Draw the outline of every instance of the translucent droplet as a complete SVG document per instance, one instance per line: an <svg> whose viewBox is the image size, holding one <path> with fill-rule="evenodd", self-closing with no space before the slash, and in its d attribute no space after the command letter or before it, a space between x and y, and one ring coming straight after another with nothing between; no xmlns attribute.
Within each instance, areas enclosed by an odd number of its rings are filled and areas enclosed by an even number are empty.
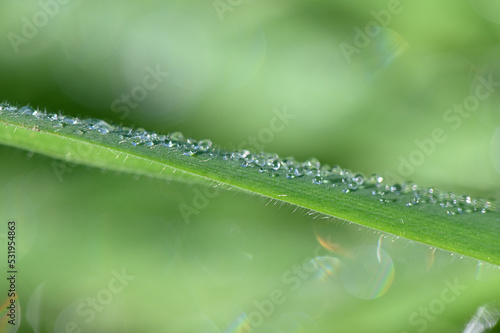
<svg viewBox="0 0 500 333"><path fill-rule="evenodd" d="M34 111L31 107L27 106L25 106L23 107L18 110L21 114L29 115L33 115Z"/></svg>
<svg viewBox="0 0 500 333"><path fill-rule="evenodd" d="M137 146L142 144L144 140L138 137L133 137L127 140L127 142L128 142L134 146Z"/></svg>
<svg viewBox="0 0 500 333"><path fill-rule="evenodd" d="M178 142L170 140L168 140L164 145L170 148L174 148L179 146Z"/></svg>
<svg viewBox="0 0 500 333"><path fill-rule="evenodd" d="M340 175L342 171L342 168L338 165L334 165L331 170L331 173L335 175Z"/></svg>
<svg viewBox="0 0 500 333"><path fill-rule="evenodd" d="M292 158L290 157L287 158L281 161L281 165L288 171L290 172L294 170L292 169L295 169L298 163Z"/></svg>
<svg viewBox="0 0 500 333"><path fill-rule="evenodd" d="M322 184L323 179L321 177L317 176L313 178L312 181L315 184Z"/></svg>
<svg viewBox="0 0 500 333"><path fill-rule="evenodd" d="M248 150L242 150L240 151L241 157L239 158L246 158L250 155L251 155L250 151Z"/></svg>
<svg viewBox="0 0 500 333"><path fill-rule="evenodd" d="M401 191L401 185L397 183L395 184L390 187L390 191L394 193L402 192Z"/></svg>
<svg viewBox="0 0 500 333"><path fill-rule="evenodd" d="M355 175L352 179L352 181L358 185L363 185L364 181L365 183L365 177L361 174L359 173Z"/></svg>
<svg viewBox="0 0 500 333"><path fill-rule="evenodd" d="M321 165L319 161L315 158L311 158L302 163L302 166L305 170L320 169Z"/></svg>
<svg viewBox="0 0 500 333"><path fill-rule="evenodd" d="M76 118L65 116L63 116L59 119L64 123L69 124L73 125L71 124L76 124L78 122Z"/></svg>
<svg viewBox="0 0 500 333"><path fill-rule="evenodd" d="M274 160L268 161L268 166L269 166L274 170L276 171L280 169L281 164L279 160L280 159L276 159Z"/></svg>
<svg viewBox="0 0 500 333"><path fill-rule="evenodd" d="M210 140L207 139L199 141L196 147L199 152L207 152L212 146L212 141Z"/></svg>
<svg viewBox="0 0 500 333"><path fill-rule="evenodd" d="M177 131L169 134L168 137L170 140L179 141L177 142L182 142L184 139L184 134L183 136L182 132Z"/></svg>
<svg viewBox="0 0 500 333"><path fill-rule="evenodd" d="M110 125L106 122L102 120L96 119L91 119L86 119L82 121L82 123L87 124L89 129L98 131L102 134L106 134L110 132L114 127Z"/></svg>
<svg viewBox="0 0 500 333"><path fill-rule="evenodd" d="M265 166L267 161L266 160L263 156L257 156L254 161L255 164L261 167L264 167Z"/></svg>
<svg viewBox="0 0 500 333"><path fill-rule="evenodd" d="M404 182L401 186L402 187L401 191L404 193L409 193L417 190L417 185L415 184L411 181L406 181L408 182Z"/></svg>
<svg viewBox="0 0 500 333"><path fill-rule="evenodd" d="M348 183L348 187L350 191L354 191L358 189L358 184L356 182L352 182L352 181Z"/></svg>
<svg viewBox="0 0 500 333"><path fill-rule="evenodd" d="M254 163L255 158L254 157L253 155L249 154L243 159L246 161L246 162L250 164L250 163Z"/></svg>
<svg viewBox="0 0 500 333"><path fill-rule="evenodd" d="M233 159L240 159L241 155L241 153L237 152L233 152L232 154L231 152L230 158Z"/></svg>
<svg viewBox="0 0 500 333"><path fill-rule="evenodd" d="M34 110L36 111L33 111L32 115L34 116L38 119L39 119L45 116L45 112L43 112L39 110Z"/></svg>
<svg viewBox="0 0 500 333"><path fill-rule="evenodd" d="M301 169L297 168L293 170L293 175L296 177L300 177L304 176L304 174Z"/></svg>

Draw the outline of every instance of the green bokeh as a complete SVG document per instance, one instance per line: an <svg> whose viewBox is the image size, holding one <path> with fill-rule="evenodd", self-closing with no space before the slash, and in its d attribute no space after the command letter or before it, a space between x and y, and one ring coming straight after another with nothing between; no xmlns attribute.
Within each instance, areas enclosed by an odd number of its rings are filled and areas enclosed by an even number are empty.
<svg viewBox="0 0 500 333"><path fill-rule="evenodd" d="M338 164L368 174L378 172L396 181L408 177L419 183L451 191L498 198L500 159L498 153L500 92L496 90L454 129L444 117L447 110L475 93L479 76L500 81L500 59L498 5L491 1L402 1L393 9L388 1L355 2L309 1L219 1L231 9L220 13L211 1L114 1L92 2L79 0L34 2L5 0L0 5L0 91L4 100L17 105L30 105L75 116L92 117L163 132L179 130L194 138L210 138L220 147L235 148L254 135L264 150L301 159L313 156L330 165ZM0 149L2 191L0 245L4 246L7 219L19 222L19 287L22 321L20 332L64 332L66 323L86 319L75 312L82 299L96 296L122 268L135 277L91 322L78 326L85 332L228 332L242 311L248 315L275 290L283 291L287 301L279 305L266 321L270 332L296 332L297 323L315 322L315 328L301 331L382 332L418 331L408 318L421 307L437 304L446 281L457 279L468 288L427 324L426 331L461 331L479 306L499 297L498 270L487 268L478 271L476 262L425 248L410 251L415 244L389 238L384 246L394 265L394 281L386 293L371 301L348 292L333 265L330 281L309 274L294 291L282 276L316 256L317 236L330 237L350 251L361 246L377 246L380 235L338 223L318 232L318 219L286 206L280 208L250 195L223 190L186 223L179 209L180 202L193 206L199 186L167 182L69 165L61 165L50 159L5 147ZM401 159L423 150L414 141L427 141L435 128L442 128L447 140L436 144L408 176L398 173ZM382 20L376 36L365 41L367 46L356 45L356 39L374 17L372 11ZM284 127L268 136L276 110L285 110L294 117ZM157 69L169 73L152 89L140 90L146 76ZM148 92L125 111L121 95ZM350 44L360 52L346 57L341 47ZM20 45L11 44L13 33L25 39Z"/></svg>

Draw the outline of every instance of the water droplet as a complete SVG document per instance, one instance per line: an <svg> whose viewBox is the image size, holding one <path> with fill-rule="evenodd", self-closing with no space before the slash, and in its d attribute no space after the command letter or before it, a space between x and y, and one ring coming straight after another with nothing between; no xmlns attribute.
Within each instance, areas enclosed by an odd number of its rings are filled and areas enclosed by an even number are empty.
<svg viewBox="0 0 500 333"><path fill-rule="evenodd" d="M313 178L312 181L315 184L322 184L323 179L319 176L317 176Z"/></svg>
<svg viewBox="0 0 500 333"><path fill-rule="evenodd" d="M363 185L364 181L365 183L365 177L361 174L359 173L355 175L352 179L352 181L358 185Z"/></svg>
<svg viewBox="0 0 500 333"><path fill-rule="evenodd" d="M207 139L199 141L196 147L196 149L200 152L207 152L212 146L212 141Z"/></svg>
<svg viewBox="0 0 500 333"><path fill-rule="evenodd" d="M250 154L248 155L244 158L245 162L250 163L248 164L254 163L254 159L255 160L253 155Z"/></svg>
<svg viewBox="0 0 500 333"><path fill-rule="evenodd" d="M266 159L261 155L260 155L255 158L254 162L257 166L264 167L266 164Z"/></svg>
<svg viewBox="0 0 500 333"><path fill-rule="evenodd" d="M168 139L175 141L180 142L184 141L184 134L183 136L182 132L176 131L177 132L173 132L168 135Z"/></svg>
<svg viewBox="0 0 500 333"><path fill-rule="evenodd" d="M78 123L77 119L72 117L67 116L63 116L59 119L64 123L69 124L71 125L76 124Z"/></svg>
<svg viewBox="0 0 500 333"><path fill-rule="evenodd" d="M304 174L300 168L295 168L293 171L293 175L296 177L300 177L304 176Z"/></svg>
<svg viewBox="0 0 500 333"><path fill-rule="evenodd" d="M319 161L315 158L311 158L302 163L302 167L306 170L311 170L316 169L316 170L321 168L321 165Z"/></svg>
<svg viewBox="0 0 500 333"><path fill-rule="evenodd" d="M170 148L174 148L179 146L178 142L170 140L166 141L163 145Z"/></svg>
<svg viewBox="0 0 500 333"><path fill-rule="evenodd" d="M250 155L251 155L250 151L246 150L242 150L239 152L240 156L239 158L241 159L245 159Z"/></svg>
<svg viewBox="0 0 500 333"><path fill-rule="evenodd" d="M404 193L409 193L417 190L417 185L415 184L411 181L406 181L408 182L404 182L401 186L402 187L401 191Z"/></svg>
<svg viewBox="0 0 500 333"><path fill-rule="evenodd" d="M27 106L25 106L21 108L20 107L19 112L22 114L29 115L33 115L34 111L31 107Z"/></svg>
<svg viewBox="0 0 500 333"><path fill-rule="evenodd" d="M268 166L270 166L273 170L278 171L280 168L281 164L279 160L280 159L276 159L268 161Z"/></svg>
<svg viewBox="0 0 500 333"><path fill-rule="evenodd" d="M348 187L350 191L354 191L358 189L358 184L355 182L349 182L348 185Z"/></svg>
<svg viewBox="0 0 500 333"><path fill-rule="evenodd" d="M337 176L341 174L342 170L342 168L338 165L334 165L331 170L331 172L333 175L337 175Z"/></svg>
<svg viewBox="0 0 500 333"><path fill-rule="evenodd" d="M38 119L39 119L46 116L45 112L43 112L37 109L38 110L33 111L32 115L36 117Z"/></svg>
<svg viewBox="0 0 500 333"><path fill-rule="evenodd" d="M239 152L233 152L232 154L231 152L230 158L233 159L240 159L241 155L241 153Z"/></svg>
<svg viewBox="0 0 500 333"><path fill-rule="evenodd" d="M401 185L396 183L397 184L395 184L390 187L390 191L394 193L402 192L401 191Z"/></svg>

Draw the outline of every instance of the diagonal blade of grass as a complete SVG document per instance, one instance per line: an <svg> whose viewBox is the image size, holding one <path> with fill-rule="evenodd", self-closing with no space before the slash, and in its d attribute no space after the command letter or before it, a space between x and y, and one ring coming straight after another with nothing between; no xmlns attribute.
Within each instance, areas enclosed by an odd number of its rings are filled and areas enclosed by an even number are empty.
<svg viewBox="0 0 500 333"><path fill-rule="evenodd" d="M3 104L0 108L0 143L61 159L86 165L162 178L193 182L211 182L227 185L305 208L311 211L340 218L382 231L491 263L500 265L500 214L495 203L447 193L440 193L434 189L422 189L410 184L391 186L381 183L379 177L367 178L344 169L322 166L313 159L300 164L292 159L280 159L272 154L251 154L247 151L228 152L212 147L210 141L186 139L179 133L163 135L143 130L112 126L102 121L94 119L85 120L37 111L27 107L19 109Z"/></svg>

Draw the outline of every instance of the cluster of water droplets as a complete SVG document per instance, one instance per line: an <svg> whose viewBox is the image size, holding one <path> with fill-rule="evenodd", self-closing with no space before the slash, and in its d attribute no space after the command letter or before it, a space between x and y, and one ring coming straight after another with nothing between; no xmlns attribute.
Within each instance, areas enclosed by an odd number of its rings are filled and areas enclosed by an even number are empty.
<svg viewBox="0 0 500 333"><path fill-rule="evenodd" d="M206 155L210 158L222 158L223 160L235 162L242 167L254 169L271 177L283 177L292 181L298 179L305 179L316 185L339 189L345 194L363 190L367 191L382 204L393 202L400 202L410 208L429 203L442 208L449 215L479 212L497 211L499 207L498 202L471 198L470 196L458 195L448 192L441 192L433 188L421 187L411 182L387 184L381 175L375 174L368 177L360 173L355 173L338 165L331 167L312 158L301 163L290 157L283 159L276 154L264 153L252 153L246 149L234 152L223 152L213 147L210 140L197 140L190 138L185 138L181 132L173 132L166 135L160 134L140 128L133 128L111 125L101 119L82 119L47 112L34 109L28 106L19 108L4 104L0 104L0 113L10 113L14 115L30 115L38 119L48 120L56 130L71 126L73 134L82 135L90 131L94 131L103 135L110 134L115 134L120 144L153 148L163 147L182 151L183 155L190 156Z"/></svg>
<svg viewBox="0 0 500 333"><path fill-rule="evenodd" d="M111 125L105 121L91 118L85 119L46 112L26 106L19 109L10 105L0 104L0 113L10 113L13 115L28 115L32 116L38 120L48 120L56 131L63 128L71 128L73 134L82 135L91 131L99 133L103 135L110 134L115 134L120 144L126 144L134 146L157 147L163 147L181 149L184 155L191 156L207 153L214 155L215 151L210 140L202 140L198 141L191 138L185 138L181 132L174 132L166 135L157 133L140 128L134 128Z"/></svg>
<svg viewBox="0 0 500 333"><path fill-rule="evenodd" d="M261 153L254 154L247 150L223 154L224 159L237 161L243 168L255 168L262 173L267 173L273 177L283 176L289 179L309 179L313 184L340 189L344 194L361 190L367 190L382 204L402 201L409 208L428 203L435 204L444 209L448 215L460 214L477 212L484 213L498 209L496 202L480 199L474 199L469 196L458 195L448 192L441 192L434 188L420 187L412 182L390 184L384 183L383 177L377 173L368 177L360 173L356 173L336 165L332 167L320 163L315 157L300 163L293 158L280 159L277 154Z"/></svg>
<svg viewBox="0 0 500 333"><path fill-rule="evenodd" d="M125 127L121 127L114 130L113 133L119 134L120 144L129 144L135 146L143 146L152 148L163 147L183 150L182 151L185 156L192 156L199 155L203 153L209 153L212 157L216 151L212 147L212 142L209 140L197 140L190 138L185 138L181 132L173 132L166 135L144 130L143 128L134 129Z"/></svg>

